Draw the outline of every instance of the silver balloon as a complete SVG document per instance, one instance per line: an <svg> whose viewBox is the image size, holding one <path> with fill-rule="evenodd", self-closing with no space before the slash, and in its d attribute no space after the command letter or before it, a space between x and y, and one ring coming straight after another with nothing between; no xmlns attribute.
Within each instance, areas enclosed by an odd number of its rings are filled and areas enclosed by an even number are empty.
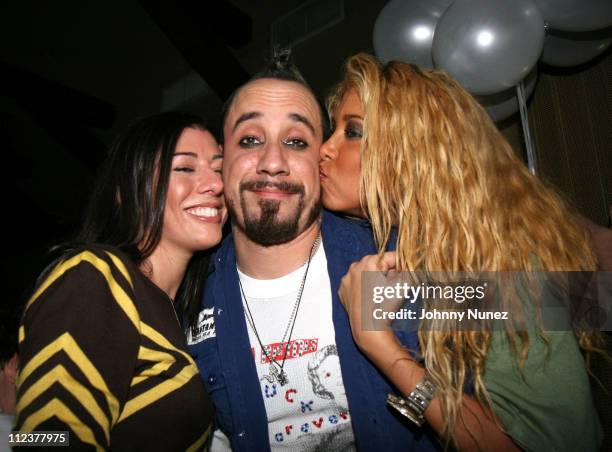
<svg viewBox="0 0 612 452"><path fill-rule="evenodd" d="M498 122L508 118L517 112L519 107L516 91L516 86L499 93L485 96L477 96L476 98L487 111L494 121ZM524 80L526 94L528 99L533 94L537 79L537 68L534 68Z"/></svg>
<svg viewBox="0 0 612 452"><path fill-rule="evenodd" d="M567 31L587 31L601 29L612 25L612 0L535 0L538 7L546 23L552 28Z"/></svg>
<svg viewBox="0 0 612 452"><path fill-rule="evenodd" d="M541 60L545 63L554 66L567 67L582 64L596 57L612 45L612 28L603 33L599 32L573 33L548 30L544 43L544 48Z"/></svg>
<svg viewBox="0 0 612 452"><path fill-rule="evenodd" d="M431 49L436 23L453 0L391 0L382 10L376 20L373 33L373 41L375 52L379 59L384 62L392 60L397 60L415 64L421 67L433 68L433 62L431 56Z"/></svg>
<svg viewBox="0 0 612 452"><path fill-rule="evenodd" d="M542 17L533 0L455 0L442 16L436 28L432 50L435 66L448 72L473 94L482 95L492 94L513 87L531 71L541 54L544 38L544 25Z"/></svg>

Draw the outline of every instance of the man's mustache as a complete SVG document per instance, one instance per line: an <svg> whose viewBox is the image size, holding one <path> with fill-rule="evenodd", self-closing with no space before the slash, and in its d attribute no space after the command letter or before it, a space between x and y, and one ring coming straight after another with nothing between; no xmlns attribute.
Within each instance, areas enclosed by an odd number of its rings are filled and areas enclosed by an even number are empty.
<svg viewBox="0 0 612 452"><path fill-rule="evenodd" d="M266 188L275 188L283 192L289 193L300 194L304 195L304 186L300 184L287 182L256 181L245 181L240 184L239 188L241 192L247 190L252 191L261 189Z"/></svg>

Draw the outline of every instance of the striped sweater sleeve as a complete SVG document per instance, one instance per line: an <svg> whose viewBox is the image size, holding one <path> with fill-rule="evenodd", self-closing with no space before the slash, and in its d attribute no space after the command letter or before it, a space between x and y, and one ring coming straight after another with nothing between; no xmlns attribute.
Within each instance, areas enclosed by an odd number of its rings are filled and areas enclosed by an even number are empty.
<svg viewBox="0 0 612 452"><path fill-rule="evenodd" d="M23 432L35 431L68 430L70 434L70 447L78 449L105 449L109 448L111 431L118 419L126 398L138 357L140 341L140 319L134 303L132 282L129 273L121 261L110 253L98 249L83 251L57 265L28 301L19 334L20 371L18 377L17 430Z"/></svg>

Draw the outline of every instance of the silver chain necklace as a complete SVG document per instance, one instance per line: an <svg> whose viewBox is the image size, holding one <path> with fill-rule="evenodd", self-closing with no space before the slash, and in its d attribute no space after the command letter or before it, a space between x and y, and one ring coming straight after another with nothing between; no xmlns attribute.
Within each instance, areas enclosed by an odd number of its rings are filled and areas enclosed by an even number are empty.
<svg viewBox="0 0 612 452"><path fill-rule="evenodd" d="M300 305L304 288L312 258L320 242L320 231L311 248L308 259L305 263L306 267L290 317L281 340L281 345L284 343L289 331L289 335L284 350L282 362L279 364L276 359L277 355L271 356L266 350L256 329L254 319L252 314L239 276L238 280L241 293L244 300L246 309L244 312L249 324L252 329L263 352L270 364L269 371L269 375L263 377L272 383L275 379L282 387L289 382L287 374L284 370L287 354Z"/></svg>

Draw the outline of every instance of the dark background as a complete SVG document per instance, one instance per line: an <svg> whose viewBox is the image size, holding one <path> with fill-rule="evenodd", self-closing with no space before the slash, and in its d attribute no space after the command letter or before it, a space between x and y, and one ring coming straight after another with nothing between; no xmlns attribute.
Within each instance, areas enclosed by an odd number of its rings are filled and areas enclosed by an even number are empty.
<svg viewBox="0 0 612 452"><path fill-rule="evenodd" d="M94 2L59 0L43 2L2 2L0 9L0 136L3 163L2 188L4 195L1 270L5 290L3 308L24 298L29 283L44 263L44 251L51 245L69 237L76 230L99 163L114 135L137 117L169 109L180 109L205 115L212 124L218 124L222 100L262 65L274 40L293 45L295 61L321 98L338 79L343 60L359 51L372 52L372 27L386 0L330 0L134 1ZM610 52L584 67L563 71L542 67L530 109L530 119L542 177L552 182L588 217L602 225L608 224L608 208L612 201L612 59ZM523 153L518 117L503 123L503 131L519 154Z"/></svg>

